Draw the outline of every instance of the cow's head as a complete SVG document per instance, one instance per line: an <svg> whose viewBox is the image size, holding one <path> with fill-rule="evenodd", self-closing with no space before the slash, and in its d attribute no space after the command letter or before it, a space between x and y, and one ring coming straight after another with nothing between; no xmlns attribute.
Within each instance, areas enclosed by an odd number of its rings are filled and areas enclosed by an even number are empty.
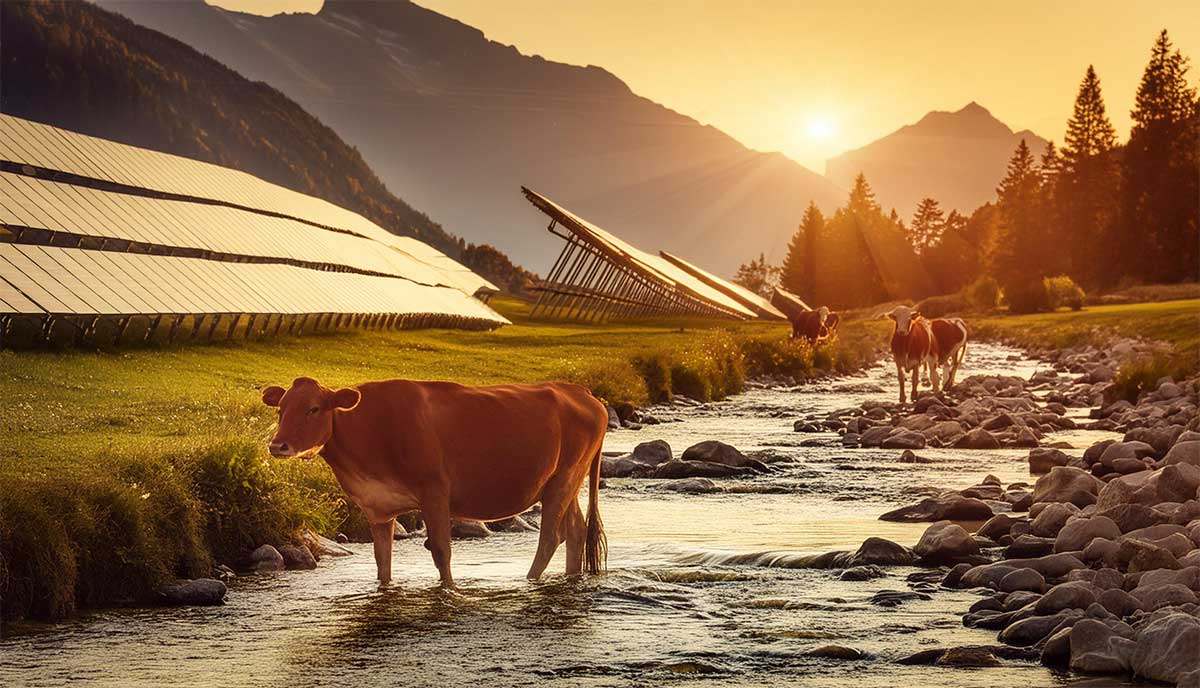
<svg viewBox="0 0 1200 688"><path fill-rule="evenodd" d="M319 450L331 439L333 431L333 418L335 411L352 409L358 404L361 394L356 388L345 388L333 390L320 385L315 379L300 377L294 380L290 388L286 390L278 386L266 387L262 392L262 399L265 404L279 409L279 421L277 430L269 445L270 454L277 457L300 456Z"/></svg>
<svg viewBox="0 0 1200 688"><path fill-rule="evenodd" d="M823 324L827 322L830 310L827 306L821 306L818 310L819 323Z"/></svg>
<svg viewBox="0 0 1200 688"><path fill-rule="evenodd" d="M895 322L895 331L899 333L907 334L914 319L920 315L916 309L903 305L899 305L886 315Z"/></svg>

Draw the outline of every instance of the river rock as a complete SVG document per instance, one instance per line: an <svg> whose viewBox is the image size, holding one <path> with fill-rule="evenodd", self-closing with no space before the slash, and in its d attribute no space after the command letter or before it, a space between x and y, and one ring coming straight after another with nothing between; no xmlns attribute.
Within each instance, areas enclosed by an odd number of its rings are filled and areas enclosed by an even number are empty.
<svg viewBox="0 0 1200 688"><path fill-rule="evenodd" d="M1145 587L1157 585L1172 584L1182 585L1194 591L1200 591L1200 566L1189 566L1177 570L1161 569L1143 572L1138 579L1136 587Z"/></svg>
<svg viewBox="0 0 1200 688"><path fill-rule="evenodd" d="M925 448L926 444L925 436L919 432L911 430L904 430L890 435L881 443L881 447L887 449L921 449Z"/></svg>
<svg viewBox="0 0 1200 688"><path fill-rule="evenodd" d="M1168 522L1168 517L1161 513L1144 505L1138 504L1120 504L1100 511L1098 503L1096 516L1107 518L1114 522L1122 533L1128 533L1143 528Z"/></svg>
<svg viewBox="0 0 1200 688"><path fill-rule="evenodd" d="M266 572L281 571L286 568L285 560L279 551L274 547L268 544L264 544L253 551L250 556L250 568L256 572Z"/></svg>
<svg viewBox="0 0 1200 688"><path fill-rule="evenodd" d="M905 449L897 461L900 463L923 464L930 464L934 463L934 460L929 458L916 455L911 450Z"/></svg>
<svg viewBox="0 0 1200 688"><path fill-rule="evenodd" d="M864 565L862 566L856 566L846 569L840 574L839 579L843 581L863 581L887 576L886 572L878 566L874 565Z"/></svg>
<svg viewBox="0 0 1200 688"><path fill-rule="evenodd" d="M760 462L747 457L738 450L730 445L716 440L708 440L694 445L685 450L681 458L683 462L698 462L713 463L738 468L752 468L757 471L766 472L766 466Z"/></svg>
<svg viewBox="0 0 1200 688"><path fill-rule="evenodd" d="M1030 523L1030 534L1040 537L1055 537L1073 515L1079 512L1079 508L1070 503L1049 502L1042 506Z"/></svg>
<svg viewBox="0 0 1200 688"><path fill-rule="evenodd" d="M962 527L949 521L939 521L927 528L913 550L923 561L933 563L954 563L977 556L979 552L979 545Z"/></svg>
<svg viewBox="0 0 1200 688"><path fill-rule="evenodd" d="M1071 457L1060 450L1046 447L1047 448L1037 448L1031 449L1028 459L1030 473L1037 475L1046 474L1055 467L1067 465Z"/></svg>
<svg viewBox="0 0 1200 688"><path fill-rule="evenodd" d="M713 481L707 478L699 477L693 477L668 481L657 485L658 489L689 494L707 494L724 491L721 487L717 486Z"/></svg>
<svg viewBox="0 0 1200 688"><path fill-rule="evenodd" d="M890 435L894 428L890 426L876 426L867 429L860 434L859 443L864 447L879 447L886 438Z"/></svg>
<svg viewBox="0 0 1200 688"><path fill-rule="evenodd" d="M1018 520L1006 514L1002 513L994 516L983 524L976 532L976 534L996 541L1001 536L1009 534L1013 525Z"/></svg>
<svg viewBox="0 0 1200 688"><path fill-rule="evenodd" d="M1118 588L1103 590L1097 598L1098 603L1111 613L1119 617L1125 617L1142 608L1140 602L1126 591Z"/></svg>
<svg viewBox="0 0 1200 688"><path fill-rule="evenodd" d="M1139 630L1132 665L1135 674L1153 680L1178 684L1185 674L1200 671L1200 652L1195 651L1200 645L1200 619L1184 613L1170 613L1152 621Z"/></svg>
<svg viewBox="0 0 1200 688"><path fill-rule="evenodd" d="M1126 673L1131 666L1136 644L1130 637L1124 637L1111 627L1103 622L1095 619L1086 618L1080 620L1072 626L1070 633L1070 669L1084 673ZM1127 635L1133 636L1131 628Z"/></svg>
<svg viewBox="0 0 1200 688"><path fill-rule="evenodd" d="M993 654L990 648L982 646L965 646L963 647L954 647L947 650L936 660L935 664L939 666L962 667L991 667L1000 666L1000 662Z"/></svg>
<svg viewBox="0 0 1200 688"><path fill-rule="evenodd" d="M993 434L981 428L973 428L955 442L952 447L966 449L997 449L1001 448L1000 443Z"/></svg>
<svg viewBox="0 0 1200 688"><path fill-rule="evenodd" d="M830 659L849 660L860 660L866 658L866 654L860 650L844 646L830 644L817 647L805 652L806 656Z"/></svg>
<svg viewBox="0 0 1200 688"><path fill-rule="evenodd" d="M908 548L883 538L875 537L869 537L862 544L858 550L849 556L845 563L847 567L851 567L867 565L912 565L917 558L913 551Z"/></svg>
<svg viewBox="0 0 1200 688"><path fill-rule="evenodd" d="M493 533L482 522L471 520L452 519L451 524L451 537L454 539L480 539L488 537Z"/></svg>
<svg viewBox="0 0 1200 688"><path fill-rule="evenodd" d="M314 569L318 566L314 557L308 548L294 545L284 545L277 549L283 558L286 568L294 570L305 570Z"/></svg>
<svg viewBox="0 0 1200 688"><path fill-rule="evenodd" d="M1038 557L1054 553L1054 538L1046 538L1025 534L1014 538L1012 542L1006 549L1004 555L1008 559Z"/></svg>
<svg viewBox="0 0 1200 688"><path fill-rule="evenodd" d="M989 519L993 514L991 507L981 500L963 497L952 493L927 498L918 503L890 511L880 516L880 520L898 522L934 522L943 520L966 521L981 521Z"/></svg>
<svg viewBox="0 0 1200 688"><path fill-rule="evenodd" d="M163 587L158 591L159 601L170 605L207 606L223 604L227 591L227 586L223 581L207 578L202 578L191 580L187 580Z"/></svg>
<svg viewBox="0 0 1200 688"><path fill-rule="evenodd" d="M1175 583L1157 585L1139 586L1130 593L1139 603L1142 610L1149 612L1165 607L1196 603L1197 599L1195 592L1183 585Z"/></svg>
<svg viewBox="0 0 1200 688"><path fill-rule="evenodd" d="M1138 441L1119 441L1111 444L1106 447L1099 460L1102 465L1111 467L1114 460L1121 458L1130 458L1139 459L1146 456L1152 456L1156 453L1154 447L1144 442Z"/></svg>
<svg viewBox="0 0 1200 688"><path fill-rule="evenodd" d="M1033 569L1047 578L1060 578L1066 576L1072 570L1086 568L1080 560L1071 554L1061 553L1032 558L1008 559L993 563L976 566L962 574L959 587L997 587L1003 576L1014 570L1025 567Z"/></svg>
<svg viewBox="0 0 1200 688"><path fill-rule="evenodd" d="M1135 539L1126 538L1120 542L1118 552L1118 561L1131 573L1160 569L1176 569L1181 568L1179 563L1172 553L1168 550L1150 543Z"/></svg>
<svg viewBox="0 0 1200 688"><path fill-rule="evenodd" d="M1068 466L1057 466L1035 483L1033 493L1033 502L1066 502L1081 507L1095 503L1099 492L1103 484L1093 476L1080 469Z"/></svg>
<svg viewBox="0 0 1200 688"><path fill-rule="evenodd" d="M1181 463L1185 463L1195 466L1200 466L1200 441L1181 441L1172 446L1163 458L1161 462L1163 466L1168 466Z"/></svg>
<svg viewBox="0 0 1200 688"><path fill-rule="evenodd" d="M511 517L486 523L487 528L494 533L499 532L510 533L533 532L537 532L539 529L520 515L516 515Z"/></svg>
<svg viewBox="0 0 1200 688"><path fill-rule="evenodd" d="M750 468L742 468L716 463L701 461L672 460L658 466L650 476L657 479L675 479L692 477L713 478L720 478L742 476L753 474L754 470Z"/></svg>
<svg viewBox="0 0 1200 688"><path fill-rule="evenodd" d="M928 441L934 441L943 446L950 446L960 438L964 433L961 424L956 421L941 421L922 431Z"/></svg>
<svg viewBox="0 0 1200 688"><path fill-rule="evenodd" d="M1035 570L1028 568L1020 568L1009 573L999 580L999 589L1003 592L1009 592L1026 591L1040 593L1044 590L1046 585L1044 577Z"/></svg>
<svg viewBox="0 0 1200 688"><path fill-rule="evenodd" d="M1066 609L1085 609L1096 601L1098 590L1090 583L1079 581L1073 581L1059 584L1053 587L1038 600L1035 610L1038 615L1050 615Z"/></svg>
<svg viewBox="0 0 1200 688"><path fill-rule="evenodd" d="M1035 616L1022 619L1015 622L1006 627L999 635L1000 642L1020 647L1032 646L1062 628L1070 626L1083 617L1083 612L1077 609L1068 609L1051 616Z"/></svg>
<svg viewBox="0 0 1200 688"><path fill-rule="evenodd" d="M1135 487L1121 477L1110 481L1102 488L1097 498L1096 507L1097 511L1102 512L1124 504L1134 503Z"/></svg>
<svg viewBox="0 0 1200 688"><path fill-rule="evenodd" d="M1121 536L1121 530L1113 521L1103 516L1095 516L1091 518L1075 518L1068 521L1059 532L1055 540L1054 552L1074 551L1082 551L1094 538L1103 538L1115 540Z"/></svg>

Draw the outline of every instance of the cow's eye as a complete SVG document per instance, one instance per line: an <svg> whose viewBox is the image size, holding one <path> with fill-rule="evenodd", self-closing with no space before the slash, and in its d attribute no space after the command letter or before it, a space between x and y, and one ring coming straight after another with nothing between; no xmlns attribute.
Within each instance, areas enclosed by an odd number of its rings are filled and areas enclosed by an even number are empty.
<svg viewBox="0 0 1200 688"><path fill-rule="evenodd" d="M308 411L308 415L313 415L319 412L320 408L316 406L312 406Z"/></svg>

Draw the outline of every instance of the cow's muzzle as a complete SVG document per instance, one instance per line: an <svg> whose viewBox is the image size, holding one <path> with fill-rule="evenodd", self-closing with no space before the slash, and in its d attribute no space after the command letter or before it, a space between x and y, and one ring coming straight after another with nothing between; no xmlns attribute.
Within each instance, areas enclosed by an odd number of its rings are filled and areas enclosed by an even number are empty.
<svg viewBox="0 0 1200 688"><path fill-rule="evenodd" d="M295 453L289 445L285 442L276 442L274 441L269 444L269 453L275 457L280 458L293 456Z"/></svg>

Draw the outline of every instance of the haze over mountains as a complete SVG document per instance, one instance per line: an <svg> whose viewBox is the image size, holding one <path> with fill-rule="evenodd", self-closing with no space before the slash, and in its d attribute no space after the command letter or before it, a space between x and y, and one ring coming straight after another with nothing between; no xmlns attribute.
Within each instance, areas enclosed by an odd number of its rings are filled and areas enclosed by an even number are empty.
<svg viewBox="0 0 1200 688"><path fill-rule="evenodd" d="M752 151L720 131L632 93L622 81L599 67L578 67L548 61L486 39L480 31L410 3L361 0L327 0L320 13L263 17L224 11L195 0L168 2L100 0L100 4L192 45L252 79L265 81L295 100L354 145L391 190L453 232L473 242L491 242L534 271L545 271L562 245L546 233L543 218L520 196L520 184L539 190L587 218L619 232L646 248L666 249L726 275L760 250L778 261L810 198L828 211L844 200L844 190L781 154Z"/></svg>
<svg viewBox="0 0 1200 688"><path fill-rule="evenodd" d="M1020 140L1024 139L1035 155L1040 155L1048 141L1028 130L1015 132L978 103L972 102L956 112L932 111L915 124L908 125L861 148L844 153L826 162L826 177L839 186L850 186L858 172L864 172L875 191L880 205L886 209L895 208L907 223L921 199L932 196L946 210L955 209L964 214L993 199L998 182L1003 178L1007 162Z"/></svg>

